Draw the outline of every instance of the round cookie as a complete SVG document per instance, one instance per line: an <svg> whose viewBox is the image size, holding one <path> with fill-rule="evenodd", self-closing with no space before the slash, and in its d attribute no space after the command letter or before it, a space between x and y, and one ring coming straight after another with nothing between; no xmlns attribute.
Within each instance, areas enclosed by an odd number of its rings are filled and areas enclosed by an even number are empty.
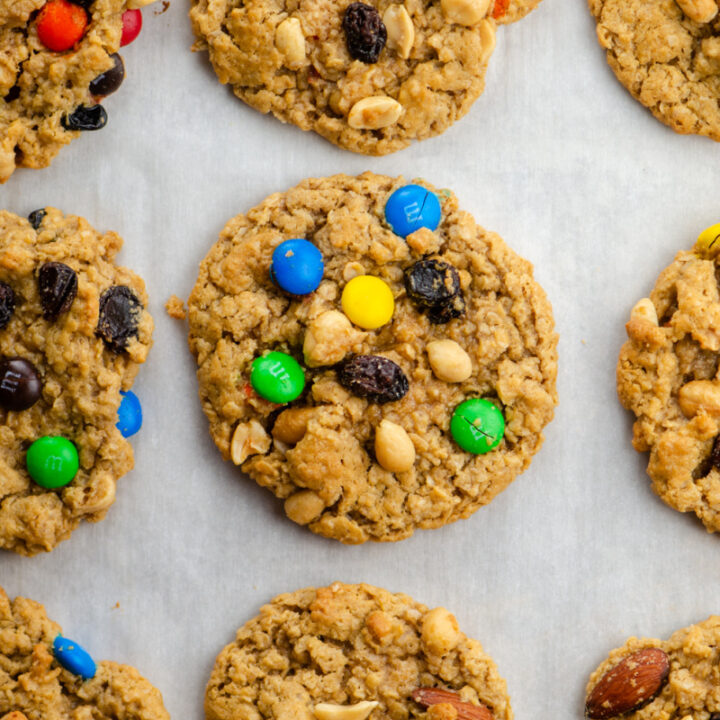
<svg viewBox="0 0 720 720"><path fill-rule="evenodd" d="M682 512L695 512L710 532L720 530L720 346L720 297L718 291L720 260L714 248L706 249L700 239L693 250L679 252L671 265L661 273L651 294L637 303L626 326L629 339L621 349L617 369L617 389L622 405L635 413L633 445L639 452L650 452L648 470L654 491L670 506Z"/></svg>
<svg viewBox="0 0 720 720"><path fill-rule="evenodd" d="M665 720L669 718L689 718L708 720L720 714L720 697L717 692L720 685L720 616L712 616L705 621L677 631L666 641L649 638L630 638L623 647L613 650L605 661L593 672L587 685L586 716L593 720L621 717L627 720Z"/></svg>
<svg viewBox="0 0 720 720"><path fill-rule="evenodd" d="M442 216L435 232L423 227L404 238L394 233L385 218L385 205L392 193L406 184L403 179L369 174L306 180L288 192L272 195L254 209L229 221L201 265L198 279L189 301L189 345L197 360L201 401L216 445L249 476L284 500L288 516L314 532L349 543L406 538L417 528L434 528L468 516L505 488L526 467L543 441L542 428L552 417L556 400L556 341L550 304L532 276L531 264L517 256L497 235L479 228L469 214L459 210L453 193L422 183L420 205L435 205ZM302 297L290 296L272 282L269 271L273 250L291 237L309 239L324 256L324 276L318 289ZM493 451L484 444L479 455L464 451L453 439L450 426L455 407L471 398L484 398L503 412L505 435ZM254 360L277 350L301 365L306 382L299 397L288 405L273 404L259 395L252 377ZM349 322L357 309L386 312L376 293L359 306L348 307L344 293L357 280L386 283L395 302L390 323L368 331ZM418 300L423 284L412 285L414 300L407 295L406 273L421 281L427 269L444 268L448 272L435 291L445 304L422 307Z"/></svg>
<svg viewBox="0 0 720 720"><path fill-rule="evenodd" d="M194 50L207 50L220 82L231 85L234 93L253 108L316 133L347 150L372 155L384 155L406 147L414 140L422 140L439 134L464 115L483 91L486 66L494 48L497 22L514 22L532 9L540 0L406 0L404 4L383 0L368 4L341 0L307 0L279 2L264 0L193 0L190 16L196 39Z"/></svg>
<svg viewBox="0 0 720 720"><path fill-rule="evenodd" d="M425 720L511 720L513 715L504 680L478 642L465 636L459 629L455 617L442 607L431 610L404 594L394 594L366 584L350 585L337 583L325 588L309 588L278 596L238 631L234 642L224 648L217 659L206 690L205 703L206 720L297 718L301 720L374 720L385 717Z"/></svg>
<svg viewBox="0 0 720 720"><path fill-rule="evenodd" d="M33 222L4 211L0 215L0 547L28 555L50 550L74 531L82 519L94 522L103 518L115 498L116 481L133 467L133 449L116 426L122 391L129 389L150 348L153 320L146 310L147 298L143 281L131 271L113 264L123 240L113 232L99 234L82 218L63 215L58 209L46 208L30 215ZM65 447L76 453L79 469L70 483L57 488L40 486L28 471L28 451L44 438L64 438ZM30 393L24 383L23 373L3 372L2 363L14 359L29 363L40 386ZM52 459L41 464L50 475L63 464ZM7 409L18 397L33 403L24 409Z"/></svg>
<svg viewBox="0 0 720 720"><path fill-rule="evenodd" d="M91 667L87 679L78 674L73 662L79 658L78 644L67 640L62 664L57 651L58 637L62 640L60 626L48 619L43 606L29 599L18 597L11 602L4 590L0 588L0 712L0 720L72 720L82 718L97 720L170 720L160 692L141 676L135 668L106 661L95 663L89 656L85 663Z"/></svg>
<svg viewBox="0 0 720 720"><path fill-rule="evenodd" d="M134 38L129 28L123 29L123 16L126 24L138 21L139 8L154 0L17 0L0 3L0 54L4 58L0 68L0 97L5 99L0 108L0 183L7 181L17 167L38 168L47 167L63 145L80 136L82 131L100 129L107 123L107 114L99 101L118 88L124 76L124 64L117 51Z"/></svg>
<svg viewBox="0 0 720 720"><path fill-rule="evenodd" d="M661 121L680 133L697 133L720 141L720 21L716 0L589 0L590 8L596 19L598 40L607 53L607 60L620 82Z"/></svg>

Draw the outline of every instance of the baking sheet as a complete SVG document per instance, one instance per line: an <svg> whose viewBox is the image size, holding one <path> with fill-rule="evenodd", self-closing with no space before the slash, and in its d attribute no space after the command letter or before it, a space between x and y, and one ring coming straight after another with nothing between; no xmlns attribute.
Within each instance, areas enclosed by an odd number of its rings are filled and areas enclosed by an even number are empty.
<svg viewBox="0 0 720 720"><path fill-rule="evenodd" d="M439 137L383 159L356 156L249 109L217 82L205 55L188 52L192 41L185 0L174 0L164 15L145 9L141 39L123 51L129 75L120 93L108 99L109 127L74 142L44 171L20 170L0 191L0 206L21 214L49 204L86 217L99 229L116 229L126 240L120 259L146 278L156 323L155 346L134 387L144 407L145 427L134 440L137 469L120 481L115 505L101 524L84 526L52 553L30 559L0 554L0 582L11 596L26 595L44 603L51 617L98 658L133 664L161 690L173 719L202 720L203 690L216 655L239 627L276 593L334 581L366 581L454 611L464 631L481 641L506 678L517 718L581 718L586 678L608 652L633 634L661 637L718 611L720 537L707 535L699 521L669 509L651 493L644 458L630 448L631 419L618 403L614 387L615 362L632 304L650 290L658 273L709 224L718 221L719 148L708 139L678 136L652 118L615 80L596 41L594 23L582 0L547 0L520 24L500 30L484 93L466 118ZM304 177L365 170L423 178L457 192L461 205L535 264L536 275L552 301L560 339L559 408L531 468L491 504L467 520L393 544L347 547L315 536L284 519L281 504L218 457L201 412L185 326L164 314L163 305L171 293L188 296L201 260L228 218Z"/></svg>

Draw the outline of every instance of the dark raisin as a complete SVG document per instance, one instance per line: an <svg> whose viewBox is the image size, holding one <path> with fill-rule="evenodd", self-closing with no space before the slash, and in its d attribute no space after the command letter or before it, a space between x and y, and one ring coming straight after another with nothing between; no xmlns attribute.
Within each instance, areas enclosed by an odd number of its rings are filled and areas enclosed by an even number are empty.
<svg viewBox="0 0 720 720"><path fill-rule="evenodd" d="M125 350L131 337L137 337L142 305L132 290L126 286L112 286L102 294L100 299L99 318L96 332L104 341L108 347L116 353L120 353Z"/></svg>
<svg viewBox="0 0 720 720"><path fill-rule="evenodd" d="M9 322L15 310L15 294L11 287L5 283L0 282L0 329L3 329Z"/></svg>
<svg viewBox="0 0 720 720"><path fill-rule="evenodd" d="M87 11L89 11L91 6L94 2L94 0L71 0L72 3L78 5L82 7Z"/></svg>
<svg viewBox="0 0 720 720"><path fill-rule="evenodd" d="M356 59L368 64L376 62L387 41L387 31L379 13L374 7L360 2L353 2L347 7L343 19L343 27L346 37L347 49L352 58Z"/></svg>
<svg viewBox="0 0 720 720"><path fill-rule="evenodd" d="M113 67L95 78L89 85L90 92L93 96L100 97L104 97L113 93L120 87L125 77L125 69L123 61L119 54L115 53L110 56L114 63Z"/></svg>
<svg viewBox="0 0 720 720"><path fill-rule="evenodd" d="M21 90L19 85L13 85L8 92L4 98L4 101L8 103L14 101L20 96Z"/></svg>
<svg viewBox="0 0 720 720"><path fill-rule="evenodd" d="M720 470L720 435L718 435L714 441L712 450L710 456L710 460L711 466L715 468Z"/></svg>
<svg viewBox="0 0 720 720"><path fill-rule="evenodd" d="M409 298L423 309L427 310L429 318L434 323L445 323L454 318L459 317L465 312L465 302L462 294L458 272L453 266L441 260L433 259L419 261L405 270L404 274L406 290Z"/></svg>
<svg viewBox="0 0 720 720"><path fill-rule="evenodd" d="M396 401L405 396L409 388L408 380L401 368L394 362L384 357L371 355L357 355L343 362L338 371L338 378L341 384L355 394L360 396L367 397L371 402L382 403Z"/></svg>
<svg viewBox="0 0 720 720"><path fill-rule="evenodd" d="M78 130L85 131L92 131L101 129L107 124L107 114L102 105L98 104L89 107L85 106L79 106L71 115L63 117L61 121L62 126L67 130L72 131Z"/></svg>
<svg viewBox="0 0 720 720"><path fill-rule="evenodd" d="M38 230L46 214L46 210L41 208L36 210L32 212L28 215L28 219L34 230Z"/></svg>
<svg viewBox="0 0 720 720"><path fill-rule="evenodd" d="M60 315L68 312L76 296L78 287L77 273L67 265L57 262L48 262L41 266L38 277L39 292L44 318L51 321L57 319Z"/></svg>

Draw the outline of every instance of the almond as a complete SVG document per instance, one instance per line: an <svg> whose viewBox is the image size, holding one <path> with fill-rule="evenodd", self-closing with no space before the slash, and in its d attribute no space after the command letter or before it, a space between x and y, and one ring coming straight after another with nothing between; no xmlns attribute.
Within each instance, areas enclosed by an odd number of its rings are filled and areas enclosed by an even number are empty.
<svg viewBox="0 0 720 720"><path fill-rule="evenodd" d="M667 654L659 648L645 648L630 655L605 673L589 695L586 702L586 716L594 720L601 720L617 716L635 709L652 699L662 688L669 674L669 662Z"/></svg>
<svg viewBox="0 0 720 720"><path fill-rule="evenodd" d="M412 692L413 699L419 704L425 707L429 707L436 704L445 703L452 705L457 712L457 716L458 720L494 720L494 717L488 708L482 705L475 705L461 700L458 693L440 688L418 688Z"/></svg>

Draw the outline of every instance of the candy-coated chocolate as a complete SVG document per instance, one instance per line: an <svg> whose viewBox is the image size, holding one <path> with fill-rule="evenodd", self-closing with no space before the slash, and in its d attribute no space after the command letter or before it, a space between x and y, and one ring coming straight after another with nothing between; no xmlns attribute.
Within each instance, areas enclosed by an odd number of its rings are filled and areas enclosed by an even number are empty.
<svg viewBox="0 0 720 720"><path fill-rule="evenodd" d="M84 36L88 22L87 13L80 5L63 0L49 0L40 11L37 17L37 32L40 42L48 49L54 52L63 52L71 49Z"/></svg>
<svg viewBox="0 0 720 720"><path fill-rule="evenodd" d="M130 44L137 38L141 31L142 27L142 12L138 9L127 9L122 16L122 31L120 45L122 47Z"/></svg>
<svg viewBox="0 0 720 720"><path fill-rule="evenodd" d="M274 403L281 404L288 403L296 399L303 391L305 384L305 378L303 369L293 357L283 352L273 351L264 356L258 357L253 361L250 379L252 387L261 397Z"/></svg>
<svg viewBox="0 0 720 720"><path fill-rule="evenodd" d="M35 441L28 450L26 457L26 462L28 471L33 480L40 486L50 489L60 488L68 484L73 480L79 469L79 459L77 450L72 442L60 436L45 436Z"/></svg>
<svg viewBox="0 0 720 720"><path fill-rule="evenodd" d="M392 292L387 283L375 276L364 275L355 277L348 282L342 292L341 303L343 311L350 320L359 327L369 330L376 329L388 323L392 318L394 310L394 300Z"/></svg>
<svg viewBox="0 0 720 720"><path fill-rule="evenodd" d="M323 277L324 266L322 254L315 245L304 239L292 239L283 242L275 248L272 256L271 273L272 280L281 288L287 292L296 295L306 295L317 289Z"/></svg>
<svg viewBox="0 0 720 720"><path fill-rule="evenodd" d="M118 421L116 425L124 438L131 437L141 429L143 417L141 404L136 394L131 391L121 391L122 400L118 410Z"/></svg>
<svg viewBox="0 0 720 720"><path fill-rule="evenodd" d="M96 673L96 665L91 656L77 643L58 634L53 643L53 650L56 659L66 670L87 680L93 678Z"/></svg>
<svg viewBox="0 0 720 720"><path fill-rule="evenodd" d="M503 414L496 405L488 400L480 398L474 398L465 401L457 406L451 419L450 430L453 437L459 446L468 452L475 454L483 454L495 448L500 442L504 434L505 424Z"/></svg>
<svg viewBox="0 0 720 720"><path fill-rule="evenodd" d="M441 208L439 200L434 193L419 185L409 184L398 189L391 194L385 206L385 213L386 219L396 234L404 238L419 229L424 227L434 231L439 224L441 217Z"/></svg>
<svg viewBox="0 0 720 720"><path fill-rule="evenodd" d="M30 408L40 397L42 389L42 383L36 368L32 363L22 358L0 359L0 408L11 411L21 411Z"/></svg>
<svg viewBox="0 0 720 720"><path fill-rule="evenodd" d="M696 249L707 255L713 256L720 253L720 223L716 223L702 231L698 237L695 245Z"/></svg>

